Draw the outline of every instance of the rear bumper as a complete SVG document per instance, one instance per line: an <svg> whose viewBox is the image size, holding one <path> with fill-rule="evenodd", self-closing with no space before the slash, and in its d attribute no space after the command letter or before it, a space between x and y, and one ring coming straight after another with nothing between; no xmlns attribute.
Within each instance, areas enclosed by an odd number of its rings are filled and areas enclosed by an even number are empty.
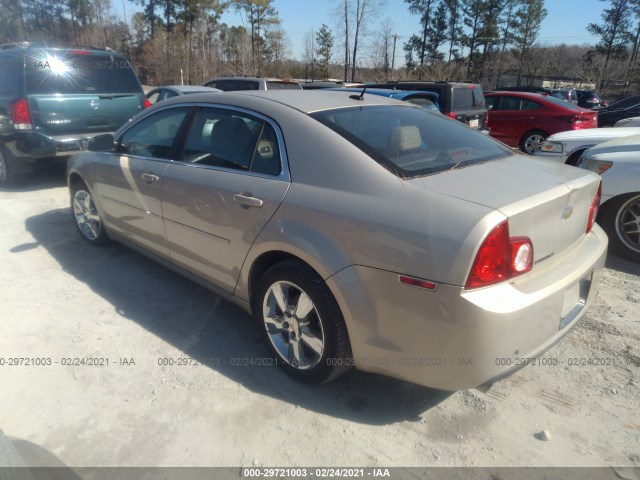
<svg viewBox="0 0 640 480"><path fill-rule="evenodd" d="M20 131L13 134L2 139L4 146L9 149L15 158L24 162L32 164L38 163L44 159L67 156L82 151L86 149L89 139L96 135L109 132L98 132L52 136L46 135L38 131Z"/></svg>
<svg viewBox="0 0 640 480"><path fill-rule="evenodd" d="M358 266L343 270L327 280L342 309L348 329L356 368L380 373L435 388L447 390L460 390L486 384L508 375L522 366L534 364L551 372L565 361L561 358L545 358L545 364L537 363L537 358L565 335L582 317L596 296L606 256L607 236L597 225L577 247L563 254L549 266L542 264L519 280L481 289L466 291L462 287L439 284L435 292L399 284L396 273Z"/></svg>

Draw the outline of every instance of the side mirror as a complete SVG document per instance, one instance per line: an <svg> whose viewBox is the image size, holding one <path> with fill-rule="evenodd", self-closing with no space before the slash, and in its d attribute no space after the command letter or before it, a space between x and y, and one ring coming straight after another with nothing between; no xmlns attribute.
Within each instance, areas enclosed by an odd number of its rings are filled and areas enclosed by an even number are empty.
<svg viewBox="0 0 640 480"><path fill-rule="evenodd" d="M110 152L114 150L114 142L115 140L113 134L102 134L92 137L88 142L87 148L89 151L100 152Z"/></svg>

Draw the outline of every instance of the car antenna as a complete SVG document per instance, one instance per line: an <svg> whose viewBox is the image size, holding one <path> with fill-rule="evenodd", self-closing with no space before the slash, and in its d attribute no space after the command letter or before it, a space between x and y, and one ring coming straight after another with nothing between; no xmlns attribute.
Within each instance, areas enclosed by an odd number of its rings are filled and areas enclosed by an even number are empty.
<svg viewBox="0 0 640 480"><path fill-rule="evenodd" d="M367 88L365 85L360 95L350 95L349 98L362 101L363 99L364 94Z"/></svg>

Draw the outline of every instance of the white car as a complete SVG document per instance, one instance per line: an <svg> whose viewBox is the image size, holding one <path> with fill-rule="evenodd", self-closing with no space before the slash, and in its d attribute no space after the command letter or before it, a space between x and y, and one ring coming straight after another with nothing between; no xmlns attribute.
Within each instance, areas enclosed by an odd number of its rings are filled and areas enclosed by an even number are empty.
<svg viewBox="0 0 640 480"><path fill-rule="evenodd" d="M577 165L582 153L589 148L604 142L628 136L640 134L640 126L636 127L624 128L595 128L565 131L549 136L539 151L534 152L536 156L571 165Z"/></svg>
<svg viewBox="0 0 640 480"><path fill-rule="evenodd" d="M614 127L640 127L640 117L631 117L629 118L621 119L614 124Z"/></svg>
<svg viewBox="0 0 640 480"><path fill-rule="evenodd" d="M609 237L611 250L630 260L640 261L640 135L626 137L603 143L587 150L583 155L579 166L602 175L602 194L600 208L597 220L607 233Z"/></svg>

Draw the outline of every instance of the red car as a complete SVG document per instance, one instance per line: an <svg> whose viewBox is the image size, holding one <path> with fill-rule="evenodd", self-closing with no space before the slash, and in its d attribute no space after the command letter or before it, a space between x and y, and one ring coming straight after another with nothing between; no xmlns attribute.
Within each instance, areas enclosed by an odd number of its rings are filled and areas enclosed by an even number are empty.
<svg viewBox="0 0 640 480"><path fill-rule="evenodd" d="M491 136L512 147L518 147L525 153L532 154L541 147L548 136L563 131L597 127L597 112L579 107L551 96L544 96L536 93L518 92L497 92L485 93L486 104L488 109L488 124Z"/></svg>

